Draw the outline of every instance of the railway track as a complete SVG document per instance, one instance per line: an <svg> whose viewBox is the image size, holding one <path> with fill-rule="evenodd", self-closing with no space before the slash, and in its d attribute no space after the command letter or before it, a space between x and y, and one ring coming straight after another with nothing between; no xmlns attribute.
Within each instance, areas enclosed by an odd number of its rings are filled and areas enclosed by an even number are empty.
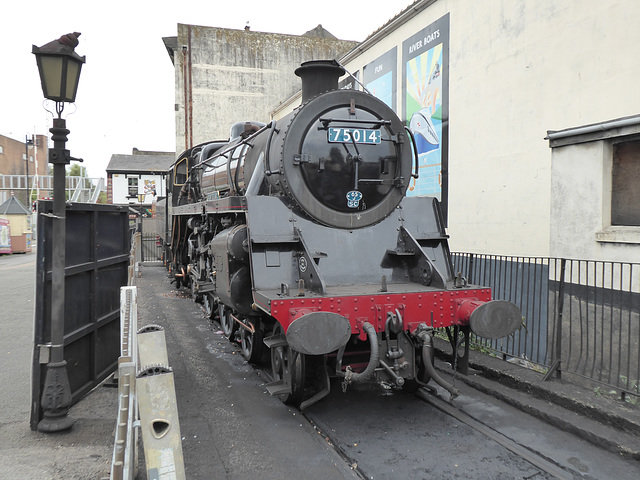
<svg viewBox="0 0 640 480"><path fill-rule="evenodd" d="M529 449L490 427L441 398L434 389L430 392L425 389L421 389L415 394L418 398L433 406L442 412L469 426L471 428L504 447L506 449L530 463L541 471L558 480L572 480L574 476L546 458L534 452Z"/></svg>
<svg viewBox="0 0 640 480"><path fill-rule="evenodd" d="M372 418L380 418L381 414L377 409L395 409L399 405L412 404L415 414L406 418L407 425L398 425L397 429L390 431L381 427L392 444L410 428L408 424L419 424L420 420L416 421L415 417L422 417L422 421L430 422L436 415L440 423L446 418L449 424L458 422L475 432L475 438L483 437L490 440L499 447L490 447L484 458L497 458L502 464L495 475L496 464L489 465L486 471L473 467L461 474L470 479L510 479L514 478L542 480L547 479L572 480L577 477L548 458L501 433L474 416L457 407L458 402L470 397L471 387L458 385L466 394L453 404L444 398L449 398L449 392L438 386L419 389L414 396L381 384L353 385L347 395L342 395L340 387L334 378L331 396L317 407L313 406L302 412L290 407L309 422L311 429L321 435L325 440L360 478L367 479L390 478L450 478L446 472L439 476L420 476L420 471L432 473L432 461L428 455L422 459L418 456L406 463L423 463L420 467L411 471L402 469L393 475L380 474L380 464L363 462L360 457L362 451L354 451L353 447L365 448L366 442L354 442L346 439L340 430L333 428L335 419L327 421L325 415L331 415L343 408L346 399L347 408L357 407L358 403L366 410L372 391L376 400L373 407ZM272 374L269 364L252 365L266 379L270 379ZM522 473L518 476L500 475L500 470ZM504 449L521 461L516 460L512 457L506 458L501 454L500 449ZM432 406L434 410L424 411L422 405ZM477 442L483 447L487 446L487 442ZM350 424L337 419L338 423L345 425ZM438 428L437 432L444 432L447 428ZM239 340L232 342L239 347ZM460 464L465 462L462 454ZM528 464L529 468L522 466Z"/></svg>
<svg viewBox="0 0 640 480"><path fill-rule="evenodd" d="M452 478L458 476L470 479L553 479L570 480L576 477L550 460L502 434L442 398L449 393L444 391L421 389L414 396L383 389L374 402L368 404L362 397L370 396L374 388L369 387L366 392L358 391L343 396L339 393L332 393L331 405L321 404L304 412L304 416L360 477L368 479L415 478ZM380 418L380 412L386 410L391 412L407 410L407 415L403 422L382 423L366 426L366 413L358 417L351 415L360 402L362 411L369 409L370 418ZM342 417L334 415L336 409L348 412ZM431 425L436 428L430 429L426 425ZM426 426L421 432L420 425ZM342 409L346 400L346 409Z"/></svg>

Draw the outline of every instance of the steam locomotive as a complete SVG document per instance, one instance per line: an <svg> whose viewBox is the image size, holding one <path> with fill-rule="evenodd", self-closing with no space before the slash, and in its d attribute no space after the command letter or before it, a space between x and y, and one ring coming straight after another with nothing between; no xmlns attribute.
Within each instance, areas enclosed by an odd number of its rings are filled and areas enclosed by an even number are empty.
<svg viewBox="0 0 640 480"><path fill-rule="evenodd" d="M433 379L454 394L458 392L433 369L433 331L442 327L448 332L458 368L464 369L468 360L470 331L482 337L499 338L513 333L521 323L521 314L516 304L493 300L489 288L470 285L454 272L439 203L434 197L405 197L410 179L418 176L418 161L412 133L385 103L364 91L338 90L338 80L346 71L335 61L304 62L295 72L302 80L302 105L283 119L267 123L241 122L232 127L230 140L203 143L182 153L169 173L166 206L157 209L170 220L165 238L173 282L188 289L210 317L218 320L226 337L240 340L242 354L252 363L270 356L273 379L266 389L289 404L305 408L329 394L331 377L341 377L344 389L352 382L381 381L412 391Z"/></svg>

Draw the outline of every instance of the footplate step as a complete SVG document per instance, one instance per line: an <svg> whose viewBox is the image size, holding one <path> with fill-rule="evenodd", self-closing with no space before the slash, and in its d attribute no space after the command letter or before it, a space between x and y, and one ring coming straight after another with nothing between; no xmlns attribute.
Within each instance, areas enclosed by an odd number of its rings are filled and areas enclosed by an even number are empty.
<svg viewBox="0 0 640 480"><path fill-rule="evenodd" d="M272 382L266 385L268 392L272 395L291 394L292 392L291 387L285 384L283 380Z"/></svg>

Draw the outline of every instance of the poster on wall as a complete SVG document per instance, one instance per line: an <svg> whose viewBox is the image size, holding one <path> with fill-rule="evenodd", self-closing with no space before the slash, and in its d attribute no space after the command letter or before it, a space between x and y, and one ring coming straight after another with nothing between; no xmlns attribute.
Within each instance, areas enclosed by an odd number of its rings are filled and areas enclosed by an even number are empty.
<svg viewBox="0 0 640 480"><path fill-rule="evenodd" d="M397 61L397 46L382 55L372 62L363 67L363 84L369 92L381 100L396 112L397 83L396 79Z"/></svg>
<svg viewBox="0 0 640 480"><path fill-rule="evenodd" d="M449 53L449 13L405 40L402 45L403 97L403 108L406 124L413 132L419 157L419 178L411 181L407 194L411 196L422 195L436 196L441 202L445 219L447 207L448 181L447 173L448 167Z"/></svg>
<svg viewBox="0 0 640 480"><path fill-rule="evenodd" d="M145 195L151 195L155 196L156 194L156 181L154 180L149 180L145 179L144 182L144 191Z"/></svg>

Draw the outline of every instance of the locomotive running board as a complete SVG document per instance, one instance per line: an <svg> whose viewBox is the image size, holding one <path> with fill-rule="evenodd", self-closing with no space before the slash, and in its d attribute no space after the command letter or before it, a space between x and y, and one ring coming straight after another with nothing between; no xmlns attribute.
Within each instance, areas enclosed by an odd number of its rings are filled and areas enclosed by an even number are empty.
<svg viewBox="0 0 640 480"><path fill-rule="evenodd" d="M288 345L285 334L278 334L266 338L262 341L269 349L274 348L283 347Z"/></svg>
<svg viewBox="0 0 640 480"><path fill-rule="evenodd" d="M283 380L277 380L279 381L272 382L266 385L266 388L271 395L292 394L291 387L285 384Z"/></svg>

